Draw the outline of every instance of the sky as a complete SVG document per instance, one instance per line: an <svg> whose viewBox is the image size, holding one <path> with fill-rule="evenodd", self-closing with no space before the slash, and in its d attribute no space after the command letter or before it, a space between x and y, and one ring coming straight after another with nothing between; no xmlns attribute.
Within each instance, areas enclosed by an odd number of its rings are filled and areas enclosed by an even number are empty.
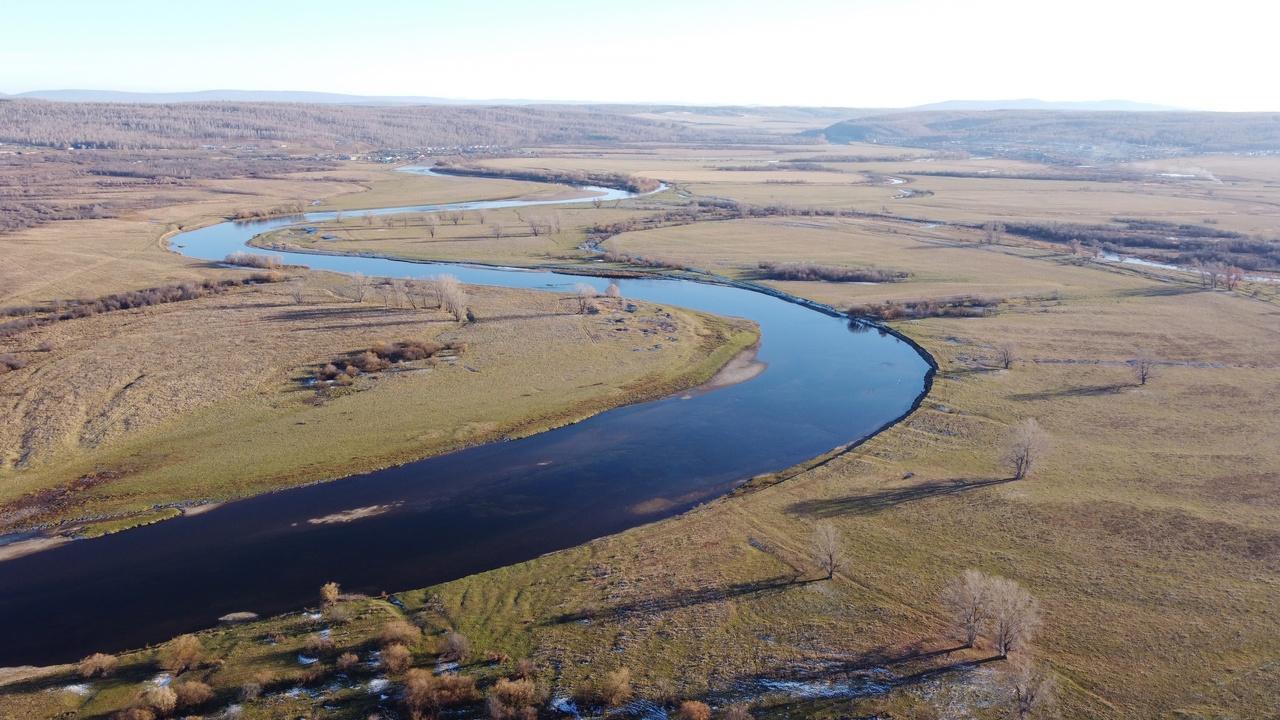
<svg viewBox="0 0 1280 720"><path fill-rule="evenodd" d="M0 93L72 88L138 91L189 91L213 89L307 90L368 95L412 95L467 99L878 107L902 107L951 99L977 100L1035 98L1054 101L1122 99L1194 109L1280 111L1280 84L1271 75L1280 4L1264 0L1017 0L648 0L622 3L575 0L342 0L0 0Z"/></svg>

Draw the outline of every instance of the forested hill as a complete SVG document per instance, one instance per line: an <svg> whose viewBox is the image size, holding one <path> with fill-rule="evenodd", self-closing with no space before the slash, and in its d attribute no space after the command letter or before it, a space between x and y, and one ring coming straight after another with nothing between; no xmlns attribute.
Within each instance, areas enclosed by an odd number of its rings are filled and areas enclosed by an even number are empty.
<svg viewBox="0 0 1280 720"><path fill-rule="evenodd" d="M977 153L1068 160L1082 158L1116 159L1215 152L1280 152L1280 113L1134 112L1105 112L1001 110L997 111L946 111L891 113L847 120L804 134L823 138L832 143L864 142L936 148L955 148Z"/></svg>
<svg viewBox="0 0 1280 720"><path fill-rule="evenodd" d="M167 104L107 103L72 103L31 100L0 100L0 143L25 144L59 148L133 149L192 148L207 145L286 143L333 150L411 147L509 146L595 142L667 142L706 139L709 132L676 124L583 108L511 106L374 106L286 103L191 103Z"/></svg>

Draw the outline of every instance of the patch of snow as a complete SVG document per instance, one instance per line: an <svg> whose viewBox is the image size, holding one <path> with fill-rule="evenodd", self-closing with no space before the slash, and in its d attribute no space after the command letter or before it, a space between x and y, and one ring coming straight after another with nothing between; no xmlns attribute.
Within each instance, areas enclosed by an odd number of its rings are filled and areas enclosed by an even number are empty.
<svg viewBox="0 0 1280 720"><path fill-rule="evenodd" d="M92 693L90 685L83 683L75 683L67 685L62 688L63 691L70 692L82 696L86 696Z"/></svg>
<svg viewBox="0 0 1280 720"><path fill-rule="evenodd" d="M154 676L150 681L151 684L158 687L166 687L172 682L173 677L170 673L162 672Z"/></svg>
<svg viewBox="0 0 1280 720"><path fill-rule="evenodd" d="M580 712L575 703L570 697L553 697L550 702L549 707L555 713L561 715L569 715L576 718L581 716Z"/></svg>
<svg viewBox="0 0 1280 720"><path fill-rule="evenodd" d="M298 664L305 666L309 666L314 664L318 662L319 658L315 657L311 657L300 654L297 656Z"/></svg>
<svg viewBox="0 0 1280 720"><path fill-rule="evenodd" d="M368 682L367 689L370 694L380 693L390 685L389 679L382 677L376 677Z"/></svg>
<svg viewBox="0 0 1280 720"><path fill-rule="evenodd" d="M439 675L457 672L460 666L458 662L438 662L435 667L435 674Z"/></svg>

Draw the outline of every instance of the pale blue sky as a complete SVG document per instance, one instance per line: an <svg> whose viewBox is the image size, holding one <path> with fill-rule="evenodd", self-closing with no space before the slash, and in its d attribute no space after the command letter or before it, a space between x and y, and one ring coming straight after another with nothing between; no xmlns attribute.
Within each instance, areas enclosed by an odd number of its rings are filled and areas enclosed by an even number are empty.
<svg viewBox="0 0 1280 720"><path fill-rule="evenodd" d="M220 0L216 2L139 0L0 0L0 92L69 88L159 91L222 89L310 90L359 94L625 102L903 106L950 99L1042 98L1052 100L1126 99L1200 109L1280 111L1280 86L1271 76L1278 12L1268 0L1215 0L1208 2L1129 0L967 0L844 0L583 2L579 0L437 2L433 1Z"/></svg>

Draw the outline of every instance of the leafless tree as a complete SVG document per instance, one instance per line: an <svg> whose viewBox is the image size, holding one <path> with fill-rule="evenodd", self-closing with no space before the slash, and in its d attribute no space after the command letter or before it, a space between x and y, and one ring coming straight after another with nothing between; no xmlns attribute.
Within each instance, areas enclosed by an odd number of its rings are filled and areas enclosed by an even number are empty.
<svg viewBox="0 0 1280 720"><path fill-rule="evenodd" d="M942 602L951 615L956 626L967 647L973 647L982 631L983 626L990 618L988 577L979 571L970 568L947 585L942 594Z"/></svg>
<svg viewBox="0 0 1280 720"><path fill-rule="evenodd" d="M992 220L983 225L984 241L987 244L994 244L998 242L1005 230L1005 226L1001 223Z"/></svg>
<svg viewBox="0 0 1280 720"><path fill-rule="evenodd" d="M1006 440L1003 462L1013 472L1013 479L1018 480L1024 479L1049 448L1049 437L1034 418L1028 418L1012 428L1009 432Z"/></svg>
<svg viewBox="0 0 1280 720"><path fill-rule="evenodd" d="M495 240L499 240L502 238L504 230L503 225L497 221L488 224L489 230Z"/></svg>
<svg viewBox="0 0 1280 720"><path fill-rule="evenodd" d="M552 223L551 223L553 231L558 234L562 231L562 217L559 211L555 211L552 215Z"/></svg>
<svg viewBox="0 0 1280 720"><path fill-rule="evenodd" d="M813 532L811 551L813 561L825 575L825 579L831 580L836 572L842 568L844 564L840 538L838 533L830 523L824 523L817 526Z"/></svg>
<svg viewBox="0 0 1280 720"><path fill-rule="evenodd" d="M1014 346L1006 343L997 347L996 352L996 360L998 365L1005 370L1010 369L1016 360L1016 352Z"/></svg>
<svg viewBox="0 0 1280 720"><path fill-rule="evenodd" d="M465 218L464 213L460 212L453 212L448 215L448 220L452 225L456 226L463 222Z"/></svg>
<svg viewBox="0 0 1280 720"><path fill-rule="evenodd" d="M1030 659L1026 658L1018 661L1013 671L1013 686L1011 690L1012 716L1020 720L1029 720L1052 717L1056 708L1057 684L1053 676L1035 665Z"/></svg>
<svg viewBox="0 0 1280 720"><path fill-rule="evenodd" d="M466 319L467 307L467 296L457 278L448 274L435 277L435 284L438 289L440 300L440 306L447 312L452 315L457 322L462 322Z"/></svg>
<svg viewBox="0 0 1280 720"><path fill-rule="evenodd" d="M288 292L290 296L296 304L302 304L305 299L305 285L303 281L299 279L289 283L288 288Z"/></svg>
<svg viewBox="0 0 1280 720"><path fill-rule="evenodd" d="M598 294L597 290L591 285L584 283L579 283L575 285L575 292L578 303L578 314L587 314L594 304L594 300Z"/></svg>
<svg viewBox="0 0 1280 720"><path fill-rule="evenodd" d="M352 282L351 286L352 290L352 295L355 302L363 302L367 296L371 286L369 279L361 273L356 272L351 275Z"/></svg>
<svg viewBox="0 0 1280 720"><path fill-rule="evenodd" d="M477 211L477 224L482 226L487 224L486 213L482 211Z"/></svg>
<svg viewBox="0 0 1280 720"><path fill-rule="evenodd" d="M610 298L621 299L622 295L619 284L615 281L611 281L606 290L606 296Z"/></svg>
<svg viewBox="0 0 1280 720"><path fill-rule="evenodd" d="M1145 385L1153 376L1156 364L1154 357L1144 351L1140 351L1130 363L1134 378L1138 381L1139 385Z"/></svg>
<svg viewBox="0 0 1280 720"><path fill-rule="evenodd" d="M1038 603L1035 598L1015 581L1000 577L991 577L987 583L991 612L991 639L996 651L1000 657L1006 657L1012 652L1029 645L1040 623L1040 616Z"/></svg>
<svg viewBox="0 0 1280 720"><path fill-rule="evenodd" d="M434 239L436 236L438 220L435 214L427 214L425 220L425 227L430 237Z"/></svg>

